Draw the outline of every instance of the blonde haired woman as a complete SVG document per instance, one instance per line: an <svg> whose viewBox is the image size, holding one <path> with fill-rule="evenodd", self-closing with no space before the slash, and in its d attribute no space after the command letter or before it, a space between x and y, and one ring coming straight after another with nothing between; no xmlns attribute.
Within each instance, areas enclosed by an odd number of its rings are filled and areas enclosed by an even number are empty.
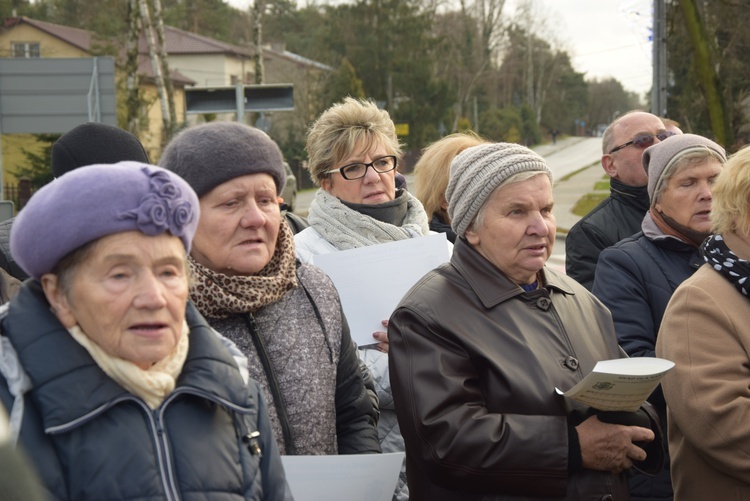
<svg viewBox="0 0 750 501"><path fill-rule="evenodd" d="M667 406L669 448L672 459L672 480L675 500L745 499L750 491L750 473L746 451L750 445L750 426L746 417L750 411L750 357L750 325L747 320L750 316L750 207L750 148L745 147L728 160L714 185L711 218L714 235L704 241L701 250L706 263L677 288L666 310L656 344L656 355L675 361L675 368L663 379L662 386Z"/></svg>
<svg viewBox="0 0 750 501"><path fill-rule="evenodd" d="M310 262L315 255L423 236L429 233L428 219L420 201L404 189L397 189L395 179L396 168L402 153L393 122L387 112L378 108L373 102L347 98L325 111L310 128L307 140L310 173L314 182L321 187L310 207L308 219L311 226L294 236L297 255L303 262ZM379 342L378 349L368 348L360 349L357 354L367 366L376 382L381 413L378 425L379 438L383 452L403 451L403 442L394 411L388 372L388 344L386 332L375 332L373 342ZM394 498L401 500L409 499L403 470Z"/></svg>
<svg viewBox="0 0 750 501"><path fill-rule="evenodd" d="M454 244L457 236L450 226L450 219L448 215L445 194L449 179L451 162L455 156L467 148L485 143L486 141L472 131L466 131L448 135L433 143L423 150L423 154L414 167L415 185L414 195L420 200L423 205L428 218L430 230L441 233L446 233L447 238Z"/></svg>

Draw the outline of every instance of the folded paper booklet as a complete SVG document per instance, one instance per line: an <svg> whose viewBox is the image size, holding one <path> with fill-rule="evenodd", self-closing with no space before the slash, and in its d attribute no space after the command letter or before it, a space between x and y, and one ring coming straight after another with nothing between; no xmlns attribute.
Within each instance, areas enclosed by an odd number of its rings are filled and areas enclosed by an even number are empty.
<svg viewBox="0 0 750 501"><path fill-rule="evenodd" d="M608 360L598 362L590 374L572 388L564 392L556 387L557 393L585 404L593 408L603 411L618 411L633 412L637 411L658 385L665 374L674 367L674 363L665 359L650 357L633 357Z"/></svg>

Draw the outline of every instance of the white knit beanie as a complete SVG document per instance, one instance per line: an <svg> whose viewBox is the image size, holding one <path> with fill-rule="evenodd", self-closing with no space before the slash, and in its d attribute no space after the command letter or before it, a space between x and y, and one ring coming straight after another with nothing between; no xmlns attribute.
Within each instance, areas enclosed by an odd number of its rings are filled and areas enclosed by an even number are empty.
<svg viewBox="0 0 750 501"><path fill-rule="evenodd" d="M546 174L552 183L552 173L543 158L533 151L521 145L512 143L488 143L468 148L455 157L451 163L449 183L446 190L446 199L448 203L448 214L451 220L451 226L458 236L463 236L492 192L514 174L527 171L539 171Z"/></svg>

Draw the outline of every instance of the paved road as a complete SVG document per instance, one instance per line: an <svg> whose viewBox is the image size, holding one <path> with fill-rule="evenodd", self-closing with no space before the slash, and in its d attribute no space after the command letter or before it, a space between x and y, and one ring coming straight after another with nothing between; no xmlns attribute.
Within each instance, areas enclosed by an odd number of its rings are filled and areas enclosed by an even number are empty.
<svg viewBox="0 0 750 501"><path fill-rule="evenodd" d="M550 264L556 268L564 270L565 234L580 218L571 212L577 201L584 195L592 191L595 183L603 178L604 173L599 163L601 156L601 137L567 137L554 144L550 143L533 148L544 157L553 173L555 181L553 189L558 232L553 255L550 259ZM315 190L307 190L297 195L295 213L306 216L310 203L314 197ZM408 186L415 186L412 175L406 175Z"/></svg>

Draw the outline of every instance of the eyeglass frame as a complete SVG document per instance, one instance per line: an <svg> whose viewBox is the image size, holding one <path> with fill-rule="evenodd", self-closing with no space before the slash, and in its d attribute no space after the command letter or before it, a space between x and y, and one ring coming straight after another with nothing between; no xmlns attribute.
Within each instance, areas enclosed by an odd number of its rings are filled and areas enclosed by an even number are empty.
<svg viewBox="0 0 750 501"><path fill-rule="evenodd" d="M628 146L635 144L638 140L643 139L648 137L653 138L658 138L660 142L665 140L670 137L676 135L676 133L668 130L664 130L654 134L638 134L631 140L610 150L608 154L612 154L623 149ZM651 146L654 144L653 140L650 144L641 148L641 150Z"/></svg>
<svg viewBox="0 0 750 501"><path fill-rule="evenodd" d="M329 170L323 174L328 175L338 171L345 180L356 180L364 178L367 174L367 169L372 168L376 173L380 174L390 172L397 169L398 157L394 155L385 155L374 159L371 163L359 162L354 162L335 169ZM348 178L342 170L355 165L364 165L365 169L362 176L354 178ZM374 165L377 162L386 158L393 158L393 167L387 170L383 171L378 170Z"/></svg>

